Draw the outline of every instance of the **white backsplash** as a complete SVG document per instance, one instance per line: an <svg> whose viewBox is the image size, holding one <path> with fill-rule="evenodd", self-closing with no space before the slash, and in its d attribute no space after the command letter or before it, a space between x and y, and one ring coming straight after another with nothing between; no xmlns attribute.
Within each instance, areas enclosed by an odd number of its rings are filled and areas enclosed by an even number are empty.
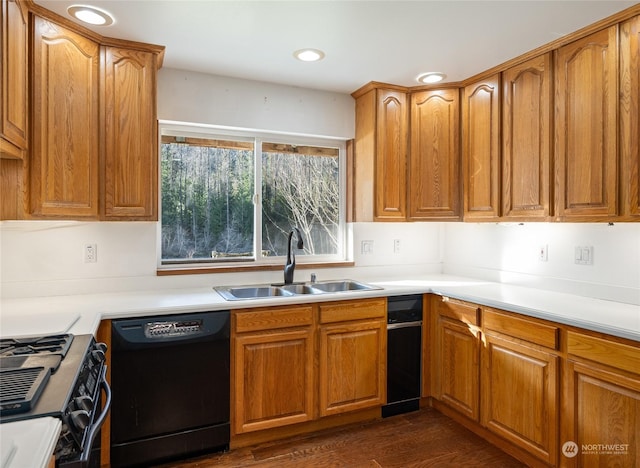
<svg viewBox="0 0 640 468"><path fill-rule="evenodd" d="M636 304L640 304L640 223L616 223L612 226L605 223L499 223L450 223L445 228L443 251L444 273L466 276L587 296ZM593 265L575 264L575 246L593 247ZM539 260L539 251L544 245L547 249L547 262Z"/></svg>
<svg viewBox="0 0 640 468"><path fill-rule="evenodd" d="M355 223L351 226L355 267L313 270L320 279L350 278L364 280L377 277L413 276L440 272L572 293L587 296L640 304L640 223L594 224L547 223L504 224L444 223ZM204 275L156 276L157 222L2 221L0 225L0 293L3 298L95 293L118 291L196 287L280 281L281 271ZM574 261L574 249L577 245L594 247L593 265L577 265ZM97 263L84 263L83 251L85 244L97 244ZM296 280L308 280L312 270L300 268L296 272ZM548 262L538 260L539 247L548 246ZM368 253L362 253L363 240L370 246ZM396 239L399 243L399 251L393 252Z"/></svg>
<svg viewBox="0 0 640 468"><path fill-rule="evenodd" d="M196 275L156 276L157 222L85 222L63 221L2 221L0 225L0 292L3 298L94 293L131 290L179 288L282 281L282 271ZM359 245L361 239L374 241L374 252L363 256L358 248L353 256L357 267L313 269L319 280L342 278L365 279L390 274L416 275L441 272L440 248L442 224L390 224L358 223L350 226L354 242ZM84 248L86 244L95 244L97 248L97 263L84 263ZM296 272L296 280L308 280L312 270L299 268ZM393 253L393 241L399 238L401 247L398 253Z"/></svg>

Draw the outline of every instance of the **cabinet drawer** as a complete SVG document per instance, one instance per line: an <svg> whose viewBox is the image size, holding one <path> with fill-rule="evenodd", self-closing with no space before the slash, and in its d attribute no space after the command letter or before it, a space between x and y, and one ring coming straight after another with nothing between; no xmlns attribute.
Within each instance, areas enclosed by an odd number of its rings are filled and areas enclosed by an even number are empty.
<svg viewBox="0 0 640 468"><path fill-rule="evenodd" d="M567 352L572 355L593 361L627 371L640 374L640 346L636 347L570 331L567 331Z"/></svg>
<svg viewBox="0 0 640 468"><path fill-rule="evenodd" d="M355 300L332 303L324 304L320 304L320 323L326 323L348 321L375 318L384 318L386 313L386 298L363 300Z"/></svg>
<svg viewBox="0 0 640 468"><path fill-rule="evenodd" d="M549 348L556 350L558 349L558 337L559 329L554 326L545 324L532 320L516 317L493 310L484 308L483 311L483 329L494 331Z"/></svg>
<svg viewBox="0 0 640 468"><path fill-rule="evenodd" d="M295 327L312 325L313 321L313 306L274 307L235 311L235 323L234 332L239 333L253 331Z"/></svg>
<svg viewBox="0 0 640 468"><path fill-rule="evenodd" d="M438 299L438 311L439 315L448 317L468 324L477 325L479 324L479 308L477 305L454 299L444 296Z"/></svg>

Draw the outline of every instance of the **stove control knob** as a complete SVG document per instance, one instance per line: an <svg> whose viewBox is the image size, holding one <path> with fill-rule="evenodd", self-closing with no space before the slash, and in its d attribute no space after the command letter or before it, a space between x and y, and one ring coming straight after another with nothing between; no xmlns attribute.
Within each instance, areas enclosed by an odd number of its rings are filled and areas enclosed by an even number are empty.
<svg viewBox="0 0 640 468"><path fill-rule="evenodd" d="M78 431L83 431L90 423L90 415L87 411L83 410L76 410L71 412L70 417L70 423L72 427Z"/></svg>
<svg viewBox="0 0 640 468"><path fill-rule="evenodd" d="M94 403L91 397L86 395L74 398L73 402L74 408L88 412L92 411Z"/></svg>
<svg viewBox="0 0 640 468"><path fill-rule="evenodd" d="M102 351L104 353L106 353L107 349L107 345L106 344L101 342L97 342L94 346L94 349L98 349Z"/></svg>
<svg viewBox="0 0 640 468"><path fill-rule="evenodd" d="M94 363L98 364L103 362L106 360L106 356L104 352L100 349L94 349L91 353L91 357Z"/></svg>

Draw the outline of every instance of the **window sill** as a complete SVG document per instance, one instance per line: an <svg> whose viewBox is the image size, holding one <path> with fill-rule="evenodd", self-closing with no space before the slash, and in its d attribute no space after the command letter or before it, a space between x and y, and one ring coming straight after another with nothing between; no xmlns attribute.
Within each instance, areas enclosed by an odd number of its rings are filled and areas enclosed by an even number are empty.
<svg viewBox="0 0 640 468"><path fill-rule="evenodd" d="M231 273L259 271L274 271L283 270L284 264L252 264L250 265L224 265L218 266L208 265L200 267L192 267L186 268L182 266L170 267L156 270L157 276L187 275L196 274ZM313 263L296 263L296 269L332 268L345 267L351 267L355 266L355 262L351 261L343 261L339 262Z"/></svg>

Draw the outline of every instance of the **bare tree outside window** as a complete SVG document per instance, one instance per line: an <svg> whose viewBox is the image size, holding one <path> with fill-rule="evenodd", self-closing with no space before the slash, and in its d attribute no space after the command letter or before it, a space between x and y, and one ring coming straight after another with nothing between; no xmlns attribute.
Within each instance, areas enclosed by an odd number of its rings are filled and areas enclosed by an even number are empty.
<svg viewBox="0 0 640 468"><path fill-rule="evenodd" d="M263 199L262 204L263 216L262 237L263 249L268 251L273 255L286 255L287 234L294 225L302 231L305 242L305 254L314 255L337 254L339 227L339 162L337 149L310 147L300 148L286 145L272 145L264 143L262 155ZM277 146L292 151L288 153L277 152ZM274 148L266 152L265 148Z"/></svg>
<svg viewBox="0 0 640 468"><path fill-rule="evenodd" d="M189 263L227 261L254 261L259 258L285 256L288 233L295 226L302 231L306 247L301 255L335 255L339 252L340 232L340 169L338 148L260 142L261 155L254 154L255 141L241 141L173 136L163 136L161 147L161 188L162 214L161 257L163 263ZM256 210L261 210L261 226L255 226ZM255 192L262 194L258 203L254 204ZM254 188L256 172L262 175ZM261 244L260 255L255 253L255 246ZM257 235L260 242L253 242Z"/></svg>

